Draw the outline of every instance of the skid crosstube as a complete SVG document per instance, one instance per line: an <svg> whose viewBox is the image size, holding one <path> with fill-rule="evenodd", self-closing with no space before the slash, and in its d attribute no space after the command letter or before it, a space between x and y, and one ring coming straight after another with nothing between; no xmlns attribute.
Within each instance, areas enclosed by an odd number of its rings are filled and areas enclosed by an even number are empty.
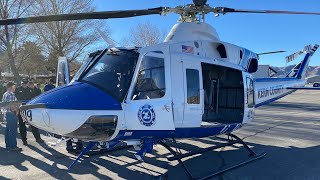
<svg viewBox="0 0 320 180"><path fill-rule="evenodd" d="M231 138L228 143L223 143L219 145L206 148L201 148L198 150L182 154L178 153L175 151L167 144L163 141L159 141L158 143L167 149L173 156L174 157L169 157L168 160L171 161L177 160L182 166L185 172L189 179L199 179L203 180L204 179L208 179L214 176L218 175L236 168L242 166L259 159L265 156L267 154L264 152L260 154L256 154L253 150L251 150L245 142L234 134L228 134L228 140L230 136ZM198 154L200 154L213 150L228 146L230 146L237 143L238 143L242 144L249 153L249 159L237 163L233 165L209 174L202 177L194 177L191 173L190 171L183 162L182 159L191 156Z"/></svg>

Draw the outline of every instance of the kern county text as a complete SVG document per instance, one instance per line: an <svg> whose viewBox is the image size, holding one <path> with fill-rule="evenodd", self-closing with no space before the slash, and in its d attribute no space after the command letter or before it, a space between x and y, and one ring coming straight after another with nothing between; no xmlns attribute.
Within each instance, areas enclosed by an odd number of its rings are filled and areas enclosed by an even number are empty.
<svg viewBox="0 0 320 180"><path fill-rule="evenodd" d="M283 85L277 85L279 86L275 86L264 88L258 89L258 98L262 98L275 95L282 93L283 93L284 89Z"/></svg>

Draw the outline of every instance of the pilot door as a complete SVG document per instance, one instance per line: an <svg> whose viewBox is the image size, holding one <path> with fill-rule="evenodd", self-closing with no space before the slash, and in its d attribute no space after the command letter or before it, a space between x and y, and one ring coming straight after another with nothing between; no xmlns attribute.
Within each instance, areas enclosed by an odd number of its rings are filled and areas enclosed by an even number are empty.
<svg viewBox="0 0 320 180"><path fill-rule="evenodd" d="M170 91L171 89L170 68L170 64L169 59L165 58L164 53L147 53L141 58L139 60L135 74L135 78L134 82L131 86L126 102L124 104L126 124L126 129L131 130L174 130L172 107L172 100Z"/></svg>
<svg viewBox="0 0 320 180"><path fill-rule="evenodd" d="M185 60L182 62L183 66L184 89L184 110L183 127L197 127L201 126L202 117L204 109L204 99L202 78L202 74L200 62L198 62L194 59L190 60Z"/></svg>

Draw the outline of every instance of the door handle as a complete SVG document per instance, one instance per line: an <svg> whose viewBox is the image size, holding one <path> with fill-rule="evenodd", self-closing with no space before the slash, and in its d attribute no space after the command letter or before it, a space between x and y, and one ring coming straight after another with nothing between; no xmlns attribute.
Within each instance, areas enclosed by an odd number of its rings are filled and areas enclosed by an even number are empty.
<svg viewBox="0 0 320 180"><path fill-rule="evenodd" d="M164 104L164 110L167 110L165 111L170 112L171 108L170 105L166 104L165 106Z"/></svg>

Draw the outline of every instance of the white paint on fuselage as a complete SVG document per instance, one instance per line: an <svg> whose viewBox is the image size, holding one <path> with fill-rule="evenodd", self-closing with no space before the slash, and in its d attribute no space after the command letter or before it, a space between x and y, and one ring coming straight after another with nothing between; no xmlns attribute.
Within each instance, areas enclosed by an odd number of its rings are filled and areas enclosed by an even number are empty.
<svg viewBox="0 0 320 180"><path fill-rule="evenodd" d="M109 110L78 110L56 109L32 109L32 118L31 122L29 117L27 121L31 124L31 125L46 131L60 135L64 135L72 132L76 130L88 120L90 116L97 115L118 115L118 122L116 132L124 127L123 114L122 110L113 111Z"/></svg>
<svg viewBox="0 0 320 180"><path fill-rule="evenodd" d="M280 81L275 78L270 78L266 81L256 79L255 86L255 104L257 105L265 103L263 102L271 101L285 95L286 94L292 92L293 90L286 89L289 87L302 87L306 84L306 80L302 79L291 78L293 79L291 80L287 80L290 78L285 78L281 81Z"/></svg>

